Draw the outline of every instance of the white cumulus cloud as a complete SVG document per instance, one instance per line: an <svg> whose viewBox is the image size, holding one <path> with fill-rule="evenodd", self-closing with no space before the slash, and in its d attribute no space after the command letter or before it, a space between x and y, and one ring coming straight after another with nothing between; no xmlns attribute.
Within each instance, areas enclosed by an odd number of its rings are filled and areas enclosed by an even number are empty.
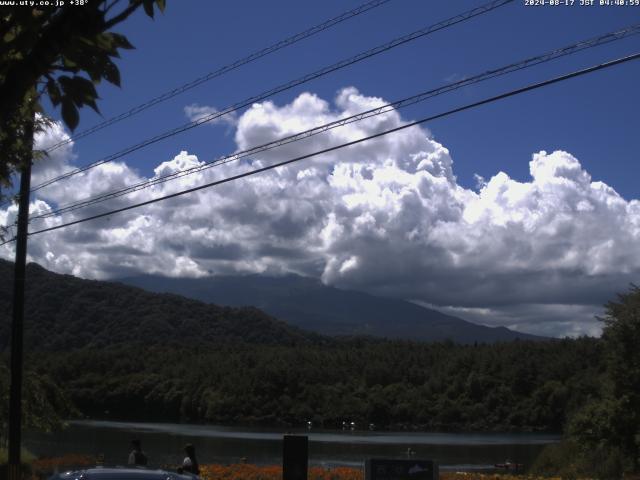
<svg viewBox="0 0 640 480"><path fill-rule="evenodd" d="M225 124L230 127L234 127L237 123L238 119L237 113L234 111L215 116L221 112L213 106L200 105L195 103L184 107L184 112L186 116L191 122L204 121L208 118L215 117L211 121L205 122L210 125Z"/></svg>
<svg viewBox="0 0 640 480"><path fill-rule="evenodd" d="M574 156L565 151L537 152L529 159L530 178L522 183L499 171L490 178L479 178L476 191L458 185L450 152L424 129L414 126L396 133L230 183L99 220L31 237L29 256L49 269L88 277L107 278L142 272L179 276L239 273L294 273L319 277L327 284L412 300L487 325L504 325L517 330L548 335L598 334L600 326L593 316L600 312L600 305L640 276L640 201L623 199L613 188L592 179ZM239 150L254 146L384 104L382 99L361 95L354 87L341 90L332 104L308 92L283 107L269 101L254 105L237 119L235 138ZM159 196L367 136L403 124L400 113L392 111L232 163L216 167L62 217L67 221ZM32 205L32 212L144 180L123 162L104 165L39 192ZM202 164L196 156L182 152L155 167L155 177ZM74 160L70 144L55 162L42 166L35 176L65 171ZM38 141L53 141L67 134L57 125ZM0 213L0 220L11 222L16 212L14 206ZM60 219L34 221L32 229L55 225ZM10 247L1 247L2 256L10 257Z"/></svg>

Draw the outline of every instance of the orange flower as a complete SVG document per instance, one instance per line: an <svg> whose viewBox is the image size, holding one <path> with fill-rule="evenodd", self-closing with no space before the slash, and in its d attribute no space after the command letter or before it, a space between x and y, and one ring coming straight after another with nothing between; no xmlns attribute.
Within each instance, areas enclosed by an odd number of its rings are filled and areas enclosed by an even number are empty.
<svg viewBox="0 0 640 480"><path fill-rule="evenodd" d="M278 465L257 465L243 463L230 465L212 464L200 465L200 476L202 480L282 480L282 467ZM35 461L31 464L32 475L30 480L46 479L52 472L96 464L96 458L87 455L69 454L62 457L52 458L42 458ZM335 467L331 468L317 467L309 467L308 480L364 480L364 473L362 469L349 467ZM473 472L440 472L439 480L562 480L558 478L552 479L532 476L503 474L492 474Z"/></svg>

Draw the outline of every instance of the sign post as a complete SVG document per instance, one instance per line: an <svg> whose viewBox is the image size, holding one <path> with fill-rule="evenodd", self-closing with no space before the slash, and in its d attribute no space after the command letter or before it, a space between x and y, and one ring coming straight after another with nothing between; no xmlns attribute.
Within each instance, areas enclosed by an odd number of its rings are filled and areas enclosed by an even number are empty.
<svg viewBox="0 0 640 480"><path fill-rule="evenodd" d="M283 440L283 480L307 480L308 474L308 437L301 435L284 435Z"/></svg>

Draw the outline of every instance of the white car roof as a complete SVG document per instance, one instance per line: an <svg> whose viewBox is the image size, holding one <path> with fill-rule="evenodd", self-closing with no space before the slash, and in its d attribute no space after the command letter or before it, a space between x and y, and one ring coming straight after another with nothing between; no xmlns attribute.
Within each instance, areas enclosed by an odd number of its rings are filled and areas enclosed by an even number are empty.
<svg viewBox="0 0 640 480"><path fill-rule="evenodd" d="M95 468L59 473L51 477L49 480L193 480L199 478L190 474L180 474L163 470L156 470L137 467L95 467Z"/></svg>

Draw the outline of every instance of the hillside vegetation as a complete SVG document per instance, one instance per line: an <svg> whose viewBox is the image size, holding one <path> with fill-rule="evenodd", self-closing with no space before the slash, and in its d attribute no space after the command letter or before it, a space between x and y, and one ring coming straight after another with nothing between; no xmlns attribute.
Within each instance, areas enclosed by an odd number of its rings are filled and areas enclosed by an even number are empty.
<svg viewBox="0 0 640 480"><path fill-rule="evenodd" d="M192 348L119 346L101 350L85 349L66 352L40 353L32 358L62 384L76 405L87 415L101 418L107 410L110 417L126 419L254 424L302 425L308 421L331 428L339 427L343 421L354 421L362 427L372 423L380 427L433 429L494 430L530 430L561 431L568 415L597 393L600 370L600 348L592 338L544 343L528 342L475 346L358 340L336 342L332 344L284 346L235 344Z"/></svg>
<svg viewBox="0 0 640 480"><path fill-rule="evenodd" d="M221 307L169 294L156 294L116 283L86 280L50 272L35 264L28 264L27 271L25 317L25 348L37 350L101 349L113 345L133 344L147 346L152 344L195 347L218 343L251 343L285 345L321 341L321 337L296 329L254 308L239 308ZM9 337L13 268L13 263L0 260L0 278L9 280L0 284L0 349L8 347Z"/></svg>
<svg viewBox="0 0 640 480"><path fill-rule="evenodd" d="M32 263L28 268L26 323L27 350L32 352L28 363L56 380L83 414L99 418L109 411L109 418L297 425L310 421L332 428L346 421L386 428L561 431L569 414L597 393L602 367L600 343L592 339L553 341L521 341L484 345L457 345L452 342L422 343L356 337L337 339L308 333L276 320L254 308L220 307L169 294L158 294L115 283L92 281L52 273ZM10 312L10 281L0 288L0 312ZM0 262L3 278L10 278L11 263ZM6 316L0 324L6 343L9 322Z"/></svg>
<svg viewBox="0 0 640 480"><path fill-rule="evenodd" d="M256 308L224 308L172 295L149 293L133 287L54 274L32 264L28 267L27 358L35 382L39 380L54 403L66 404L67 397L85 417L117 419L201 422L236 424L302 425L307 422L333 429L345 422L356 422L361 428L373 423L378 428L481 431L552 431L565 433L568 441L548 449L538 468L554 472L568 453L577 459L569 466L576 475L597 471L600 478L617 478L624 471L638 471L640 444L640 314L640 290L635 287L607 306L603 339L588 338L461 345L449 341L428 343L358 337L331 338L308 333L273 319ZM8 326L9 281L0 286L0 321L5 357ZM0 262L3 278L9 278L10 263ZM54 383L63 391L60 397Z"/></svg>

